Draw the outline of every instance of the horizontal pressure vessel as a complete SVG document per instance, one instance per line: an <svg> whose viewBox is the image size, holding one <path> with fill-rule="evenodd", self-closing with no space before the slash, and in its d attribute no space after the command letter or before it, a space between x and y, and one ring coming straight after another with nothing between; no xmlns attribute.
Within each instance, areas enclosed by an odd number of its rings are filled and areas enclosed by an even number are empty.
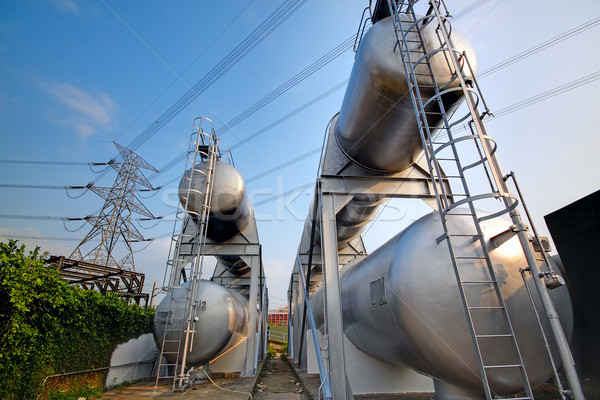
<svg viewBox="0 0 600 400"><path fill-rule="evenodd" d="M377 22L364 34L357 53L335 130L336 138L341 149L356 163L367 169L386 172L397 172L408 168L423 150L402 60L397 44L392 18L388 17ZM443 52L438 52L429 59L438 86L447 85L444 90L458 87L458 80L448 83L453 80L449 67L449 63ZM421 97L428 98L434 94L428 68L425 64L420 64L416 70L417 81L421 86ZM440 44L434 24L430 24L420 31L428 53L439 48ZM451 37L458 51L467 51L471 65L475 68L475 60L472 48L461 35L454 30ZM444 108L449 116L453 112L462 96L462 91L452 91L443 95ZM408 35L413 63L424 54L417 52L418 37L413 29ZM431 127L438 127L441 123L441 116L427 118ZM408 16L401 14L402 23L405 28L410 24ZM434 101L429 111L439 110Z"/></svg>
<svg viewBox="0 0 600 400"><path fill-rule="evenodd" d="M190 338L191 350L187 356L187 365L192 366L198 366L210 361L234 346L247 335L247 324L248 302L238 293L221 286L211 281L200 280L194 297L196 305L192 314L193 326L193 339ZM169 362L176 363L178 350L180 362L184 345L184 336L182 332L186 330L188 315L187 304L190 283L188 282L175 288L166 295L157 308L154 319L153 330L154 339L159 350L163 344L163 338L166 331L163 353Z"/></svg>
<svg viewBox="0 0 600 400"><path fill-rule="evenodd" d="M224 242L230 239L245 229L251 219L251 205L246 193L244 180L239 172L233 166L217 160L214 169L214 175L207 232L209 238L218 242ZM208 163L204 161L195 165L195 167L186 171L180 182L179 189L179 198L181 203L195 220L199 219L202 211Z"/></svg>
<svg viewBox="0 0 600 400"><path fill-rule="evenodd" d="M446 241L436 242L443 232L438 213L424 216L361 261L343 270L340 283L343 321L345 335L357 348L370 355L397 365L408 366L421 373L479 394L482 389L478 362ZM527 265L516 235L496 248L490 238L506 230L511 225L508 221L497 219L482 222L483 233L497 280L506 304L531 385L535 387L549 379L552 372L535 315L519 270ZM447 215L450 231L459 236L453 236L455 254L470 257L459 260L463 281L484 281L490 279L484 261L476 258L482 255L481 248L471 235L473 231L471 216ZM512 394L523 390L518 368L491 370L488 376L492 390L498 394ZM482 338L479 340L486 363L511 363L514 352L508 338ZM505 323L497 309L481 309L471 310L478 334L507 333ZM498 306L491 283L463 284L470 306L481 307ZM550 292L568 338L572 329L572 310L567 287L560 287ZM552 347L550 329L534 287L534 283L530 281L537 309L540 313L542 324ZM323 321L323 290L311 298L317 321Z"/></svg>

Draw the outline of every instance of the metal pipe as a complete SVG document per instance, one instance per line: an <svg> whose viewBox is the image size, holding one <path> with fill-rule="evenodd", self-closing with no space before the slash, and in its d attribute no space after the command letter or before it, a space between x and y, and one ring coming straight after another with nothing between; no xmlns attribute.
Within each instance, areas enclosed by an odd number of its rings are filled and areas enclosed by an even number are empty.
<svg viewBox="0 0 600 400"><path fill-rule="evenodd" d="M294 277L295 273L293 271L290 277L290 283L288 289L288 350L287 355L293 360L295 359L294 354L294 347L293 343L295 338L293 334L292 315L292 308L294 296L293 291L294 281Z"/></svg>
<svg viewBox="0 0 600 400"><path fill-rule="evenodd" d="M321 181L317 180L315 188L315 194L313 202L312 222L311 223L310 246L308 262L308 269L306 277L306 282L304 287L309 287L312 268L312 262L314 250L314 243L316 234L317 210L318 199L318 195L320 188L320 182ZM307 302L305 302L302 317L300 341L299 349L302 349L304 336L306 335L302 334L305 329L306 318ZM300 350L298 357L298 363L300 366L302 357L302 353ZM304 278L303 274L301 278Z"/></svg>
<svg viewBox="0 0 600 400"><path fill-rule="evenodd" d="M305 303L309 317L309 321L311 328L315 349L321 383L323 385L324 399L332 399L332 393L330 385L327 381L327 374L320 349L320 343L318 339L317 330L313 315L312 309L305 284L302 280L300 280L305 299ZM297 256L297 260L299 269L299 273L303 276L304 274L299 254Z"/></svg>
<svg viewBox="0 0 600 400"><path fill-rule="evenodd" d="M547 337L543 329L539 315L533 299L532 293L527 282L525 274L526 270L521 268L520 271L522 278L524 286L526 290L531 303L532 307L534 313L547 351L552 368L555 381L560 393L562 400L566 400L562 384L559 377L554 359L551 353L550 346L548 342Z"/></svg>
<svg viewBox="0 0 600 400"><path fill-rule="evenodd" d="M537 231L534 224L533 220L530 214L519 186L516 177L515 173L512 171L504 177L505 182L510 176L512 178L520 200L522 206L524 210L531 229L534 235L534 237L539 247L547 267L551 273L555 274L554 273L546 252L544 249Z"/></svg>

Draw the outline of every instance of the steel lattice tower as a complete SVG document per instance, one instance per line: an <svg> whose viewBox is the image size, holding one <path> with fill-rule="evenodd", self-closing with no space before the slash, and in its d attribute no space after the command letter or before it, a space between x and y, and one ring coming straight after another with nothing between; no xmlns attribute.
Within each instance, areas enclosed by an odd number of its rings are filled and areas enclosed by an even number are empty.
<svg viewBox="0 0 600 400"><path fill-rule="evenodd" d="M158 171L134 152L114 142L123 160L122 162L110 161L109 165L116 171L118 175L112 187L103 187L89 186L89 189L104 199L105 202L98 216L89 217L85 218L93 227L69 257L70 259L88 262L93 264L135 271L132 243L151 240L145 239L133 224L132 214L137 213L148 219L157 219L141 202L136 195L136 191L143 187L149 190L156 190L140 170L145 169L156 172ZM113 256L113 251L121 239L126 246L126 254L118 263ZM84 250L89 241L100 237L100 243L88 251Z"/></svg>

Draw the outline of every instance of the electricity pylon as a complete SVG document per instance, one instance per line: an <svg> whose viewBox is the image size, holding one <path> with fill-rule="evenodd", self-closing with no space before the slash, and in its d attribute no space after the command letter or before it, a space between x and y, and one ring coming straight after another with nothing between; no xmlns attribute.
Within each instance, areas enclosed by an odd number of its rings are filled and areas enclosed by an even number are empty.
<svg viewBox="0 0 600 400"><path fill-rule="evenodd" d="M112 187L97 187L93 185L87 187L106 201L105 202L98 216L85 218L93 227L69 257L70 259L88 262L93 264L135 271L132 243L136 242L147 241L132 223L132 214L137 213L148 219L156 219L137 197L135 192L141 187L151 190L156 190L142 173L141 168L156 172L158 171L134 152L114 142L123 160L122 162L110 161L109 165L116 171L118 175ZM118 263L113 256L113 251L121 239L127 248L127 253ZM100 243L86 253L83 249L89 241L100 237Z"/></svg>

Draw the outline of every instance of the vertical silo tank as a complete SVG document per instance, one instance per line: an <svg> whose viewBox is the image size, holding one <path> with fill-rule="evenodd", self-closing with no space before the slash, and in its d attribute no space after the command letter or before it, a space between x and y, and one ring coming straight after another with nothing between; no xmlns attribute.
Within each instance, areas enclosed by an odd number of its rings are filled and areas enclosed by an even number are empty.
<svg viewBox="0 0 600 400"><path fill-rule="evenodd" d="M377 22L364 34L359 47L335 129L336 138L341 149L356 163L368 169L385 172L397 172L408 168L422 151L422 144L417 125L403 64L396 40L392 18L388 17ZM453 79L447 59L441 51L431 57L430 62L438 86L445 85ZM428 98L435 92L431 88L431 79L426 64L420 64L416 71L418 83L422 85L421 96ZM421 32L427 51L430 52L440 47L440 42L435 32L436 24L430 23ZM458 51L467 53L471 66L475 69L476 63L473 50L468 42L456 31L452 31L452 39ZM462 97L462 91L452 91L443 95L444 107L449 116L454 111ZM407 36L412 50L416 49L418 38L414 30ZM442 124L441 116L427 118L431 127L438 127ZM403 27L408 27L411 23L408 16L401 14ZM445 90L458 87L458 80L446 85ZM410 54L414 62L423 55L415 52ZM438 108L434 102L430 107Z"/></svg>
<svg viewBox="0 0 600 400"><path fill-rule="evenodd" d="M247 335L247 314L248 302L239 294L233 290L229 290L213 282L205 280L200 280L195 294L196 306L192 318L197 320L192 327L194 330L191 349L187 356L187 365L192 366L198 366L210 361L234 346ZM183 349L183 335L179 346L181 332L185 330L188 314L185 310L190 286L189 282L175 288L164 297L156 310L153 327L153 336L158 348L162 346L165 330L168 330L163 352L166 358L173 364L176 360L178 349ZM181 362L183 354L178 354Z"/></svg>
<svg viewBox="0 0 600 400"><path fill-rule="evenodd" d="M245 184L241 175L233 166L217 160L214 169L214 176L207 234L209 238L218 242L225 242L244 230L248 224L252 214L250 201L246 195ZM180 182L179 189L179 198L181 203L196 221L201 214L204 195L206 174L209 163L203 161L195 165L195 167L186 171Z"/></svg>
<svg viewBox="0 0 600 400"><path fill-rule="evenodd" d="M432 213L419 219L361 261L343 270L341 278L341 290L344 331L348 339L363 352L393 364L409 366L419 372L472 393L472 399L483 395L478 363L446 242L436 243L443 231L438 214ZM550 378L552 371L534 313L519 270L527 265L519 242L516 236L496 248L490 238L506 230L510 222L499 218L481 222L492 264L512 322L531 385L538 386ZM472 237L472 221L468 221L466 216L447 215L450 230L455 234L455 249L476 258L482 254L480 246ZM518 369L500 370L490 370L489 377L492 392L501 395L517 393L523 390ZM512 360L513 351L508 338L504 341L479 339L487 360L493 360L500 364ZM550 292L566 333L570 337L573 321L569 294L566 287L560 287ZM504 323L497 310L475 310L473 317L479 334L498 333ZM471 306L489 306L496 300L492 286L488 285L468 285L466 294ZM483 261L463 261L463 280L486 280L486 268ZM541 320L555 356L557 355L547 321L532 281L528 279ZM323 322L323 293L321 289L311 298L318 322Z"/></svg>

